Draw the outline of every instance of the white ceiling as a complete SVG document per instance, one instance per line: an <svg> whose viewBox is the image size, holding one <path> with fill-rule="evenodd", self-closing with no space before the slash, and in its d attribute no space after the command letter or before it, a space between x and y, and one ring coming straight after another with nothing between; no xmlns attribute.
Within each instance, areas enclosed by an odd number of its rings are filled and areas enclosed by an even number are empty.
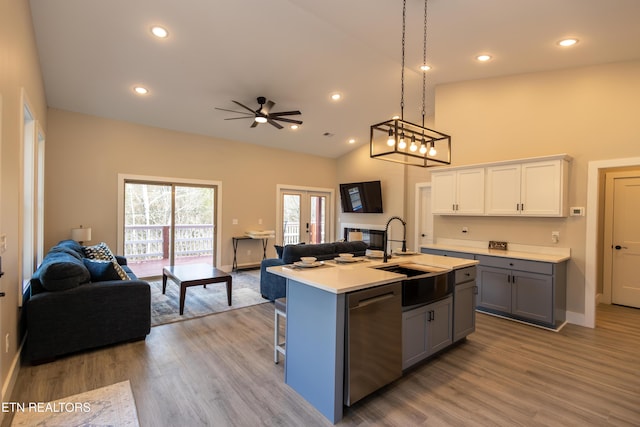
<svg viewBox="0 0 640 427"><path fill-rule="evenodd" d="M384 0L30 0L48 106L56 108L159 127L336 158L355 148L346 141L355 137L357 146L368 143L370 125L400 113L401 29L402 1ZM640 0L429 0L427 62L434 68L427 73L427 115L433 114L433 85L443 83L636 59L640 58ZM420 123L422 80L418 67L422 64L423 0L408 0L404 119ZM223 120L236 116L213 107L241 110L231 99L257 109L256 96L264 96L276 103L272 111L301 110L304 123L297 131L264 124L250 129L251 120ZM152 24L167 27L170 37L161 41L150 34ZM581 41L572 48L559 48L555 42L566 36L575 36ZM132 94L134 85L148 86L150 93L143 97ZM489 53L495 58L486 64L473 60L478 53ZM329 95L336 90L344 95L341 102L332 102Z"/></svg>

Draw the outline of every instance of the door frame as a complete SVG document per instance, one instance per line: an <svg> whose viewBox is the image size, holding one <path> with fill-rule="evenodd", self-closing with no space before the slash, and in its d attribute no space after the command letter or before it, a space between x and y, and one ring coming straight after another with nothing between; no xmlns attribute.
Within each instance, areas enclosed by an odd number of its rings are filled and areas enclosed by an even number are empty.
<svg viewBox="0 0 640 427"><path fill-rule="evenodd" d="M414 242L415 246L414 250L417 252L420 252L420 223L419 219L422 214L421 203L420 199L422 190L427 188L431 191L431 182L422 182L420 183L416 183L415 188L415 196L414 198L415 202L414 223L415 221L414 236ZM431 235L433 240L434 234L433 219L431 222L432 228L428 230ZM433 211L431 209L431 214L433 218ZM431 206L431 201L429 197L429 203Z"/></svg>
<svg viewBox="0 0 640 427"><path fill-rule="evenodd" d="M334 219L335 194L335 190L331 188L313 187L302 186L281 184L277 184L276 187L276 235L275 240L276 244L281 245L282 243L283 230L282 223L282 208L281 197L283 192L288 191L314 193L325 193L329 195L329 198L327 202L326 228L325 233L326 238L329 239L334 235Z"/></svg>
<svg viewBox="0 0 640 427"><path fill-rule="evenodd" d="M221 266L221 254L222 234L220 226L222 219L222 182L218 181L180 178L137 175L125 174L118 174L117 229L117 252L123 254L124 252L124 203L125 181L141 181L149 183L167 184L167 183L183 185L187 186L191 185L216 187L214 203L216 207L215 218L215 266Z"/></svg>
<svg viewBox="0 0 640 427"><path fill-rule="evenodd" d="M600 236L599 224L602 219L600 211L603 185L602 187L601 173L605 169L621 167L640 167L640 157L632 157L588 162L587 189L586 224L585 265L585 285L584 316L574 313L567 313L567 322L595 328L595 313L598 300L597 296L598 271L599 253L601 246L599 246Z"/></svg>
<svg viewBox="0 0 640 427"><path fill-rule="evenodd" d="M612 196L615 179L622 178L640 178L640 170L631 170L619 171L614 170L605 172L604 177L605 190L604 195L604 225L603 244L602 248L603 254L603 273L602 277L603 283L603 292L600 301L607 304L612 304L612 293L613 255L611 249L613 246L613 228L614 200Z"/></svg>

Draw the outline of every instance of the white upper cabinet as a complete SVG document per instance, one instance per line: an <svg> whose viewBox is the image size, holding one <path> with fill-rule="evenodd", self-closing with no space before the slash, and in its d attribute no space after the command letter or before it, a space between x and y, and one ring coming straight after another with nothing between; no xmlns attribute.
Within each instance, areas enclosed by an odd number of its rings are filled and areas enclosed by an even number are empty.
<svg viewBox="0 0 640 427"><path fill-rule="evenodd" d="M484 176L485 172L484 168L471 168L469 169L462 169L453 171L449 170L438 172L432 172L432 213L437 214L480 215L484 214Z"/></svg>
<svg viewBox="0 0 640 427"><path fill-rule="evenodd" d="M474 215L562 217L568 215L568 166L570 158L566 154L546 157L500 162L470 167L463 167L432 172L432 208L434 214L448 215L455 214Z"/></svg>
<svg viewBox="0 0 640 427"><path fill-rule="evenodd" d="M567 160L556 159L558 160L540 161L487 167L486 204L486 214L491 215L519 215L552 217L567 216L567 199L566 184L568 177Z"/></svg>

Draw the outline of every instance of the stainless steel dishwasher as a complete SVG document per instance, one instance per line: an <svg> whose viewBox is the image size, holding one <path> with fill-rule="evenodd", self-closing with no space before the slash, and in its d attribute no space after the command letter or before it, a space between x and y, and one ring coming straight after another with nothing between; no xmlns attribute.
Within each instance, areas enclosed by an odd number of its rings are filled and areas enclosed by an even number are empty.
<svg viewBox="0 0 640 427"><path fill-rule="evenodd" d="M346 338L345 361L344 404L349 406L371 393L402 376L402 292L401 282L388 284L347 294Z"/></svg>

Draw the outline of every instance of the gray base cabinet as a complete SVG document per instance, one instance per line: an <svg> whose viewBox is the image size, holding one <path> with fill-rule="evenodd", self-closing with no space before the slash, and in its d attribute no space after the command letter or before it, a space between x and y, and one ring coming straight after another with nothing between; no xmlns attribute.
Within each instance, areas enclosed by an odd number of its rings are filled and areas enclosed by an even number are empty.
<svg viewBox="0 0 640 427"><path fill-rule="evenodd" d="M403 312L402 323L403 353L402 362L403 370L452 344L453 340L453 297L449 297L425 306Z"/></svg>
<svg viewBox="0 0 640 427"><path fill-rule="evenodd" d="M476 284L477 288L475 296L478 310L545 326L555 328L566 320L566 262L556 263L469 253L429 248L421 248L422 253L435 255L474 259L478 260ZM458 291L462 278L456 277L456 290L454 296L454 341L458 341L463 336L466 325L470 328L470 320L464 321L465 309L457 309L463 304L470 304L471 295L470 284L466 289L468 293L465 297L461 287ZM461 269L456 274L465 270Z"/></svg>
<svg viewBox="0 0 640 427"><path fill-rule="evenodd" d="M462 270L472 278L462 282L456 281L454 293L454 317L453 321L454 329L453 341L456 342L464 338L475 331L475 317L477 286L475 281L476 275L476 267L471 267ZM458 273L456 270L456 278L458 278Z"/></svg>
<svg viewBox="0 0 640 427"><path fill-rule="evenodd" d="M477 282L479 290L478 299L478 308L485 311L508 316L546 326L555 327L557 323L565 321L566 301L566 270L565 263L556 264L516 259L486 256L479 256L480 264L477 269L478 275Z"/></svg>

